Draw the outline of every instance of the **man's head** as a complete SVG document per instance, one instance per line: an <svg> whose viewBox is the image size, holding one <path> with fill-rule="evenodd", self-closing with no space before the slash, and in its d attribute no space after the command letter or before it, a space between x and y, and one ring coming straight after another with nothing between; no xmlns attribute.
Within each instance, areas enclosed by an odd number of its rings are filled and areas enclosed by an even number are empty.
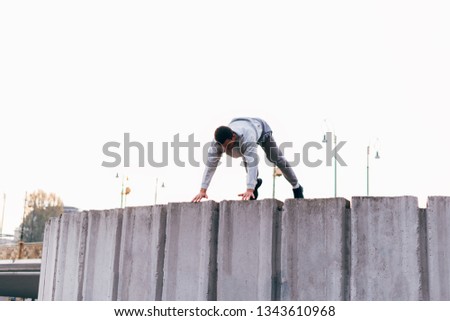
<svg viewBox="0 0 450 321"><path fill-rule="evenodd" d="M225 126L221 126L216 129L216 130L214 134L215 140L220 144L227 150L231 150L234 146L237 138L237 136L229 127Z"/></svg>

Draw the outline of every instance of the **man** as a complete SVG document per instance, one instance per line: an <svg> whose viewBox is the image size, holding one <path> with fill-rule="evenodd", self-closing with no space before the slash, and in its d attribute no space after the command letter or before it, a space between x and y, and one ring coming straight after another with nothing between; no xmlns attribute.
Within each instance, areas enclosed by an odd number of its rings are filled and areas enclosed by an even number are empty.
<svg viewBox="0 0 450 321"><path fill-rule="evenodd" d="M193 198L192 202L199 202L204 198L208 198L206 193L223 152L235 158L242 157L247 173L247 190L243 193L239 194L243 200L256 200L258 197L258 189L262 183L262 179L258 178L258 166L257 144L262 147L268 159L280 169L284 176L293 187L294 198L303 198L303 188L298 182L297 177L280 150L272 136L272 131L268 124L263 120L258 118L234 118L228 126L222 126L217 128L214 135L215 140L212 142L208 152L208 158L202 181L200 192Z"/></svg>

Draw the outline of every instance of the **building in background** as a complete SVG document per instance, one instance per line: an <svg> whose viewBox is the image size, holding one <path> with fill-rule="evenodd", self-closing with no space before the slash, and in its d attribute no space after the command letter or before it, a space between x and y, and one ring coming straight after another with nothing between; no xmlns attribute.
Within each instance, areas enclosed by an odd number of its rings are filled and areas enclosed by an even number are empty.
<svg viewBox="0 0 450 321"><path fill-rule="evenodd" d="M63 209L64 214L74 214L79 212L79 209L75 207L67 206L65 206L63 207L64 211Z"/></svg>
<svg viewBox="0 0 450 321"><path fill-rule="evenodd" d="M0 234L0 245L5 244L10 244L15 242L15 238L14 235L6 234Z"/></svg>

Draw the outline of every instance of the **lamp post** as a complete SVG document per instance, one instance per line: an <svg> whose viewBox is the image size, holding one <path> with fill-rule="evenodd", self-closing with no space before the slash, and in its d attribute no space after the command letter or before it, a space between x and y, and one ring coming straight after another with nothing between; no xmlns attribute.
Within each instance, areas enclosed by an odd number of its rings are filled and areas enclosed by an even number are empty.
<svg viewBox="0 0 450 321"><path fill-rule="evenodd" d="M121 194L121 203L120 208L122 208L126 207L126 199L127 195L131 192L131 190L129 186L125 186L125 177L122 173L121 191L120 196ZM116 177L117 178L119 178L119 174L117 172ZM126 180L128 183L128 177L127 175Z"/></svg>
<svg viewBox="0 0 450 321"><path fill-rule="evenodd" d="M124 177L122 173L122 179L121 188L120 197L121 195L120 200L121 198L120 204L120 208L123 208L123 203L124 187ZM116 175L116 179L118 179L119 178L119 174L117 173Z"/></svg>
<svg viewBox="0 0 450 321"><path fill-rule="evenodd" d="M333 144L334 142L334 197L337 197L337 166L336 151L337 137L334 130L334 126L333 125L333 130L330 132L327 119L324 120L325 123L327 132L325 133L323 138L322 143L327 143L330 138ZM330 133L332 137L329 137L328 133Z"/></svg>
<svg viewBox="0 0 450 321"><path fill-rule="evenodd" d="M125 187L124 196L124 209L126 206L127 195L131 192L131 188L128 186ZM128 178L127 176L127 180L128 182Z"/></svg>
<svg viewBox="0 0 450 321"><path fill-rule="evenodd" d="M278 177L282 175L282 173L280 169L274 164L273 171L273 191L272 198L275 199L275 185L276 177Z"/></svg>
<svg viewBox="0 0 450 321"><path fill-rule="evenodd" d="M366 184L367 196L369 196L369 190L370 172L370 149L371 145L369 142L369 144L367 147L367 152L366 171ZM380 159L379 151L378 150L377 146L375 146L375 159ZM377 141L378 143L378 138Z"/></svg>
<svg viewBox="0 0 450 321"><path fill-rule="evenodd" d="M336 150L337 138L333 131L334 141L334 197L337 197L337 167Z"/></svg>
<svg viewBox="0 0 450 321"><path fill-rule="evenodd" d="M158 188L158 178L156 178L155 189L155 193L154 202L155 206L157 204ZM161 188L165 188L165 186L164 181L161 185Z"/></svg>

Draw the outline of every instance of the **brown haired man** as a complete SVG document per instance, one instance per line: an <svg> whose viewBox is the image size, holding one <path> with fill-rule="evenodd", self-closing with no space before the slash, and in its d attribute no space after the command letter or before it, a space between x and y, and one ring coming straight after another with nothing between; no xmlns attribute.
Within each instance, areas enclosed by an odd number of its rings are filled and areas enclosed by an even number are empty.
<svg viewBox="0 0 450 321"><path fill-rule="evenodd" d="M206 192L222 155L224 152L233 158L242 157L247 173L247 190L239 195L244 200L255 200L258 196L258 189L262 183L262 179L258 178L258 164L257 145L261 146L270 162L274 163L281 171L293 188L294 198L303 198L303 188L298 182L296 175L278 147L272 136L272 131L270 127L264 120L257 118L234 118L228 126L221 126L216 129L214 136L215 140L212 142L208 152L208 157L205 170L203 176L200 192L193 198L192 202L199 202L204 198L208 198Z"/></svg>

